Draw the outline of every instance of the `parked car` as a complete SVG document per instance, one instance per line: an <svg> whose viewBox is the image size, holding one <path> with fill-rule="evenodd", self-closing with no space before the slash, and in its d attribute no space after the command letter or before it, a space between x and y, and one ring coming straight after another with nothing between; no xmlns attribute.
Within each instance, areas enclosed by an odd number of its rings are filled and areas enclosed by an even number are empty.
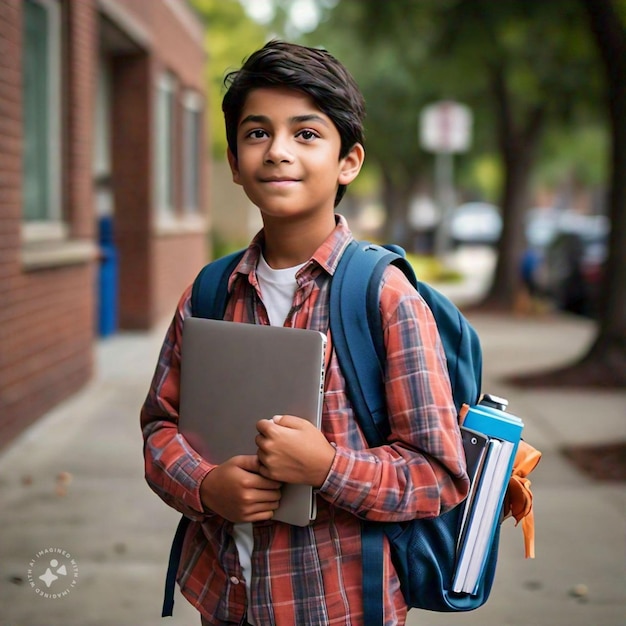
<svg viewBox="0 0 626 626"><path fill-rule="evenodd" d="M459 206L453 211L450 222L450 236L454 246L463 245L496 245L500 238L502 227L502 220L499 209L494 205L483 202L471 202Z"/></svg>
<svg viewBox="0 0 626 626"><path fill-rule="evenodd" d="M605 215L585 215L568 210L560 211L552 209L533 209L527 214L526 231L527 248L522 263L522 274L531 293L550 298L559 309L587 316L594 316L597 312L597 307L608 249L609 221Z"/></svg>

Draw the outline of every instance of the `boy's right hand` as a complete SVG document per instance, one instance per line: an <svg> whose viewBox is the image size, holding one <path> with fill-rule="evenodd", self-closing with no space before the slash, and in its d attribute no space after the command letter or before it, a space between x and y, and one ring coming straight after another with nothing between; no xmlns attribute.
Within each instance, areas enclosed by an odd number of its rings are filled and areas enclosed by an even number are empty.
<svg viewBox="0 0 626 626"><path fill-rule="evenodd" d="M219 465L209 472L200 485L200 495L203 505L208 509L226 519L235 523L264 521L272 519L274 511L279 507L281 483L265 478L258 473L260 465L256 455L238 455Z"/></svg>

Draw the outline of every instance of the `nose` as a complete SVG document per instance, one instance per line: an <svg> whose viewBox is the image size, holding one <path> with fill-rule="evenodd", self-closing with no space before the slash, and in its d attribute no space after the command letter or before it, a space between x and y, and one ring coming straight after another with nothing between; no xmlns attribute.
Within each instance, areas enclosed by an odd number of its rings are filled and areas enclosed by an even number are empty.
<svg viewBox="0 0 626 626"><path fill-rule="evenodd" d="M293 160L293 156L289 148L287 135L279 134L275 134L268 144L264 159L265 164L289 163Z"/></svg>

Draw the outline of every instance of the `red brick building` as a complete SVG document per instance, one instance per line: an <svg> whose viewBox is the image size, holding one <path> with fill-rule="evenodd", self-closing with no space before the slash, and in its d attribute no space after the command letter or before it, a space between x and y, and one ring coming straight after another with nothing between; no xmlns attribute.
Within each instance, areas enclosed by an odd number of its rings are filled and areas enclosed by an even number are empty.
<svg viewBox="0 0 626 626"><path fill-rule="evenodd" d="M0 0L0 447L61 400L78 390L92 376L94 340L118 329L148 329L173 311L178 296L207 258L206 173L204 119L204 57L202 24L183 0Z"/></svg>

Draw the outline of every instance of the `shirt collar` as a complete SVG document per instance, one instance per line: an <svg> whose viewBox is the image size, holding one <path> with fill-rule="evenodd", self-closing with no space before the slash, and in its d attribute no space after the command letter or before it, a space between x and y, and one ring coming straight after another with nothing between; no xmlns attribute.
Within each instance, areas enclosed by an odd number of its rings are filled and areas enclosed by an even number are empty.
<svg viewBox="0 0 626 626"><path fill-rule="evenodd" d="M346 247L352 241L353 237L346 220L342 215L336 214L335 218L336 224L335 228L315 252L307 263L298 272L299 277L305 273L313 273L317 265L332 276ZM229 280L229 291L231 290L234 282L238 276L243 275L250 277L255 274L258 261L264 244L264 231L262 230L257 233L244 253L242 258Z"/></svg>

